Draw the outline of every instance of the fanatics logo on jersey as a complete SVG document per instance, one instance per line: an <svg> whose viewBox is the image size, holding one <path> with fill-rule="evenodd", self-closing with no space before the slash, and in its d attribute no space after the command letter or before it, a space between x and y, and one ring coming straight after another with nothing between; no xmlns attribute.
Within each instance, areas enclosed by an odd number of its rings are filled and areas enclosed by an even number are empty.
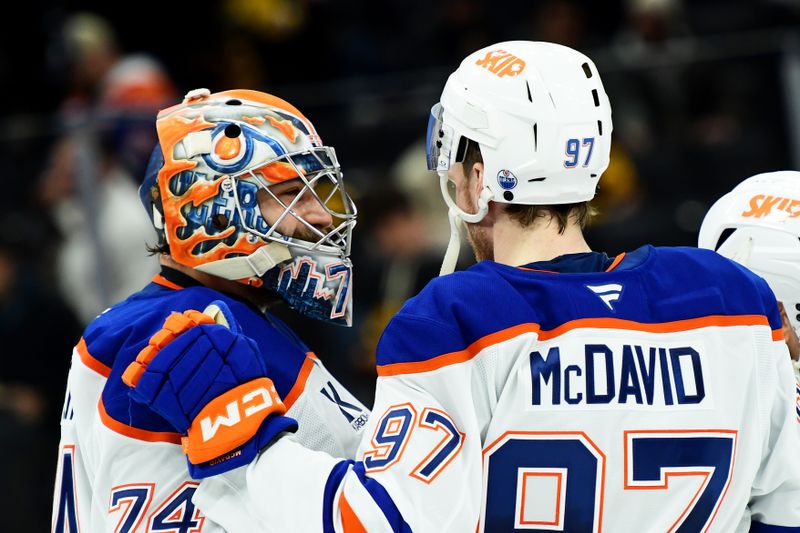
<svg viewBox="0 0 800 533"><path fill-rule="evenodd" d="M611 283L613 284L607 284L594 286L586 285L588 289L595 293L612 312L615 311L612 303L618 301L622 295L623 287L621 284Z"/></svg>

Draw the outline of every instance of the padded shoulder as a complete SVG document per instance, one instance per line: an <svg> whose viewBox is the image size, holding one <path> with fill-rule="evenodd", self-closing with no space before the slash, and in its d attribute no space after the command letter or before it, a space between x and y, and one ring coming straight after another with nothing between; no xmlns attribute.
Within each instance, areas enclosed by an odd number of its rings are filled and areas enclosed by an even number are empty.
<svg viewBox="0 0 800 533"><path fill-rule="evenodd" d="M390 322L380 339L377 350L377 365L420 362L440 355L462 350L476 340L492 333L510 328L521 322L537 322L537 295L533 293L524 295L506 279L499 275L494 267L495 263L483 262L469 269L433 279L418 295L408 301Z"/></svg>
<svg viewBox="0 0 800 533"><path fill-rule="evenodd" d="M487 261L482 262L467 270L432 280L419 295L409 300L388 325L378 345L377 365L415 364L480 345L479 341L525 331L551 331L568 323L585 319L616 319L647 324L658 324L714 316L737 316L742 315L766 317L772 329L779 329L781 324L774 296L761 278L737 264L711 251L692 248L655 248L647 246L636 251L630 261L608 272L559 273L518 268Z"/></svg>
<svg viewBox="0 0 800 533"><path fill-rule="evenodd" d="M782 328L776 299L765 280L741 265L710 250L685 247L655 248L656 256L644 278L645 286L658 301L663 303L663 312L669 315L657 319L672 320L708 315L764 315L773 330Z"/></svg>
<svg viewBox="0 0 800 533"><path fill-rule="evenodd" d="M242 301L205 287L189 287L178 290L163 288L154 289L151 284L146 290L136 294L97 317L86 329L79 351L80 356L89 367L105 375L107 379L102 395L102 403L106 414L119 423L138 429L153 432L169 432L173 429L162 419L128 398L128 387L121 381L121 375L151 338L161 327L171 312L182 312L189 309L204 310L212 301L221 300L225 302L241 326L244 334L257 342L270 376L280 397L285 397L295 384L306 358L307 348L283 323L273 316L264 314L254 307Z"/></svg>

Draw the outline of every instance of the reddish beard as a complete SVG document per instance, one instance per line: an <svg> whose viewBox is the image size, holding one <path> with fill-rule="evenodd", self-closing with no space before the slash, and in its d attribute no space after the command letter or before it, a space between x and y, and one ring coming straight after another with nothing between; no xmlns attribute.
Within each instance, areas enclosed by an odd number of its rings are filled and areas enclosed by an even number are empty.
<svg viewBox="0 0 800 533"><path fill-rule="evenodd" d="M492 240L490 236L489 229L484 226L480 223L475 224L469 223L465 223L467 230L467 238L473 250L474 255L477 262L488 260L494 260L494 249ZM468 213L475 213L479 210L477 204L468 196L464 196L469 207Z"/></svg>
<svg viewBox="0 0 800 533"><path fill-rule="evenodd" d="M486 226L484 221L476 223L463 223L467 231L467 238L477 262L488 260L494 260L494 247L490 228ZM468 191L473 188L475 184L473 180L478 179L473 174L466 178L466 183L464 187L456 187L455 203L467 213L476 213L480 211L476 200L472 198Z"/></svg>
<svg viewBox="0 0 800 533"><path fill-rule="evenodd" d="M488 235L488 230L480 225L466 223L468 240L473 250L476 261L490 260L494 260L493 245Z"/></svg>

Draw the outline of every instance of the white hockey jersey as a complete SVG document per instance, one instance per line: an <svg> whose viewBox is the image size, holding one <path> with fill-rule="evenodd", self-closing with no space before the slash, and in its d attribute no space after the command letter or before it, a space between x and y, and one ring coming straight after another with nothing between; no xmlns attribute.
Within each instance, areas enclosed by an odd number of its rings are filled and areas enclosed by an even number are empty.
<svg viewBox="0 0 800 533"><path fill-rule="evenodd" d="M259 344L271 377L288 410L287 415L298 420L300 428L295 437L307 447L340 457L350 457L354 455L369 412L336 381L293 333L281 322L236 299L196 284L190 278L166 268L145 289L104 313L88 326L73 355L61 425L62 433L54 498L53 531L57 533L131 533L135 532L208 533L225 531L206 516L191 502L198 483L189 477L178 434L163 419L128 398L128 390L120 376L172 311L202 310L214 300L224 300L247 335Z"/></svg>
<svg viewBox="0 0 800 533"><path fill-rule="evenodd" d="M560 531L569 532L800 532L800 442L793 376L774 296L763 280L711 251L647 246L611 260L603 254L572 254L547 263L518 268L487 262L433 281L392 320L379 343L376 403L355 460L343 461L304 448L293 438L281 438L246 469L203 480L194 500L200 508L232 533L261 531L388 532Z"/></svg>

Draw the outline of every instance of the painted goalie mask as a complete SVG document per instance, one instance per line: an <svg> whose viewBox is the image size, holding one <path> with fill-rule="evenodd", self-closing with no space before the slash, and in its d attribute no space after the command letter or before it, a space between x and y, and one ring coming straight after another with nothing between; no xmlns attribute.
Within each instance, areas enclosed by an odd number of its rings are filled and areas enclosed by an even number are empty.
<svg viewBox="0 0 800 533"><path fill-rule="evenodd" d="M351 233L356 221L356 209L343 184L341 170L333 148L323 145L312 124L292 105L276 97L256 91L234 90L211 94L207 89L189 92L182 104L160 111L156 124L159 142L152 155L139 195L163 243L168 245L171 256L176 262L203 272L275 292L300 313L313 318L343 325L351 324L352 266L349 258Z"/></svg>

